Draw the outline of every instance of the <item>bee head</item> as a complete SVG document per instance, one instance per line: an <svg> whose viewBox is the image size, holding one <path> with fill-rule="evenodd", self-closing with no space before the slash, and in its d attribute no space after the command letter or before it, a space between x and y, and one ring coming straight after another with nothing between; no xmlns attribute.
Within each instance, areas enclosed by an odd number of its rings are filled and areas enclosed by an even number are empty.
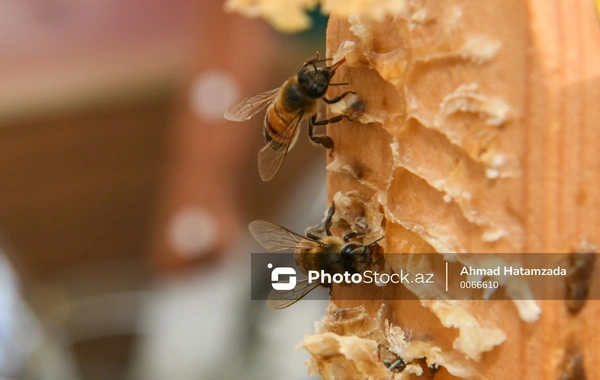
<svg viewBox="0 0 600 380"><path fill-rule="evenodd" d="M320 67L315 69L314 67L305 67L298 72L297 79L299 84L307 96L314 98L319 98L324 96L327 90L332 77L335 72L328 67Z"/></svg>
<svg viewBox="0 0 600 380"><path fill-rule="evenodd" d="M344 246L341 251L342 260L344 264L348 271L353 272L360 272L364 266L368 261L371 255L369 247L353 243L349 243Z"/></svg>

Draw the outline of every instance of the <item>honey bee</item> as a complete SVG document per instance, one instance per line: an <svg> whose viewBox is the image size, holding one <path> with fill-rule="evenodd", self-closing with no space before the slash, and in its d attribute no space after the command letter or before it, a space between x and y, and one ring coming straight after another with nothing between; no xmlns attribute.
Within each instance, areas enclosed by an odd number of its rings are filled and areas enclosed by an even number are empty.
<svg viewBox="0 0 600 380"><path fill-rule="evenodd" d="M287 153L296 143L299 133L299 126L302 121L308 120L308 135L313 142L327 148L333 148L333 141L327 135L316 135L313 130L314 126L320 126L341 121L344 117L351 120L347 115L339 115L323 120L317 120L318 108L318 100L320 99L329 104L337 103L347 95L356 92L348 91L332 99L325 98L325 94L329 86L346 85L348 83L331 83L331 79L339 66L345 62L345 58L330 66L317 67L317 63L323 62L330 59L319 59L318 51L316 57L305 62L295 76L291 77L285 81L281 87L257 95L251 96L236 103L229 107L224 116L227 120L236 121L244 121L249 119L268 105L264 121L263 133L267 144L259 151L258 158L259 173L263 181L268 181L273 178L282 164Z"/></svg>
<svg viewBox="0 0 600 380"><path fill-rule="evenodd" d="M288 249L295 249L295 261L300 270L307 276L309 270L322 271L331 274L349 272L350 274L360 273L366 269L370 261L376 245L383 237L365 245L350 241L361 237L357 232L351 232L342 237L334 236L330 230L335 209L332 205L328 210L326 217L322 224L307 231L306 236L302 236L274 223L258 220L250 223L249 230L257 241L270 252ZM327 286L329 285L316 282L309 283L307 278L299 281L293 290L279 292L271 291L267 303L270 308L281 309L288 307L304 297L319 285ZM326 236L319 236L324 232Z"/></svg>

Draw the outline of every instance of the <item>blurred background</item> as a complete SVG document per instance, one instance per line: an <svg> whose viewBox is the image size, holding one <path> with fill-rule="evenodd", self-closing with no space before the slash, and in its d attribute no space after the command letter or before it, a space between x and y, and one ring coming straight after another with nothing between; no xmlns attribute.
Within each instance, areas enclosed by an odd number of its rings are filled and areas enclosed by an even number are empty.
<svg viewBox="0 0 600 380"><path fill-rule="evenodd" d="M225 121L222 112L238 99L280 86L316 50L324 51L326 19L315 10L312 30L293 36L277 34L261 20L249 20L223 11L223 2L214 0L102 0L22 0L0 2L0 257L0 379L12 379L307 379L306 353L294 349L324 313L325 301L303 301L283 311L270 311L262 301L250 301L250 252L262 251L247 231L248 222L257 219L271 220L299 233L322 220L326 207L325 151L312 145L302 136L273 181L263 184L257 173L257 151L263 146L262 113L244 124Z"/></svg>

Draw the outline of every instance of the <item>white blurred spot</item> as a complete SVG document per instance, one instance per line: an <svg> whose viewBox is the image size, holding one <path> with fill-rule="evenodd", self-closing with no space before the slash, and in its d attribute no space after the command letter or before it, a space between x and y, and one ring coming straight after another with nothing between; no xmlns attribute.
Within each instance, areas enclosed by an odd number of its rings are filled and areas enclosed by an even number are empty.
<svg viewBox="0 0 600 380"><path fill-rule="evenodd" d="M183 256L199 256L207 253L215 245L217 238L217 228L215 219L211 214L200 208L187 208L178 212L171 221L169 228L169 242L171 246L175 251Z"/></svg>
<svg viewBox="0 0 600 380"><path fill-rule="evenodd" d="M488 179L497 179L499 176L499 171L496 169L488 168L487 167L485 172Z"/></svg>
<svg viewBox="0 0 600 380"><path fill-rule="evenodd" d="M35 349L38 348L41 340L40 332L34 316L21 297L18 280L12 268L0 249L0 380L3 379L2 375L9 375L17 373L22 365L26 362Z"/></svg>
<svg viewBox="0 0 600 380"><path fill-rule="evenodd" d="M194 81L191 88L190 95L191 107L197 117L207 119L223 119L223 114L230 105L238 99L240 92L238 82L229 73L215 70L209 70L198 76Z"/></svg>
<svg viewBox="0 0 600 380"><path fill-rule="evenodd" d="M481 237L482 241L487 242L493 242L497 241L503 237L507 235L507 231L501 230L490 230L492 231L487 231L483 233Z"/></svg>
<svg viewBox="0 0 600 380"><path fill-rule="evenodd" d="M506 163L506 157L502 154L496 154L495 156L494 154L491 164L491 166L495 168L498 168Z"/></svg>

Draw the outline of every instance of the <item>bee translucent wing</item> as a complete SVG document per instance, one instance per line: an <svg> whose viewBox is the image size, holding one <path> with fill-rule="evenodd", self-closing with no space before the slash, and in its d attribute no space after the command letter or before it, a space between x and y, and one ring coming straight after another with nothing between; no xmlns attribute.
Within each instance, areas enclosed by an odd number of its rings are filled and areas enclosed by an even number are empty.
<svg viewBox="0 0 600 380"><path fill-rule="evenodd" d="M233 121L244 121L249 119L268 105L272 103L279 91L279 88L277 88L257 95L251 96L236 103L229 107L223 116L228 120Z"/></svg>
<svg viewBox="0 0 600 380"><path fill-rule="evenodd" d="M269 251L276 251L288 249L309 249L318 247L322 247L325 245L318 242L299 235L283 227L273 223L258 220L250 223L249 228L250 231L254 237L263 247Z"/></svg>
<svg viewBox="0 0 600 380"><path fill-rule="evenodd" d="M278 171L282 164L292 143L295 139L298 133L298 127L302 118L303 114L299 114L286 128L283 132L279 133L276 138L271 141L260 150L258 156L258 167L260 176L263 181L268 181L272 179Z"/></svg>
<svg viewBox="0 0 600 380"><path fill-rule="evenodd" d="M272 290L269 295L267 301L267 306L272 309L283 309L288 307L292 305L297 302L304 297L318 286L321 284L317 282L309 283L307 279L303 279L298 282L296 286L292 289L287 291L280 291Z"/></svg>

